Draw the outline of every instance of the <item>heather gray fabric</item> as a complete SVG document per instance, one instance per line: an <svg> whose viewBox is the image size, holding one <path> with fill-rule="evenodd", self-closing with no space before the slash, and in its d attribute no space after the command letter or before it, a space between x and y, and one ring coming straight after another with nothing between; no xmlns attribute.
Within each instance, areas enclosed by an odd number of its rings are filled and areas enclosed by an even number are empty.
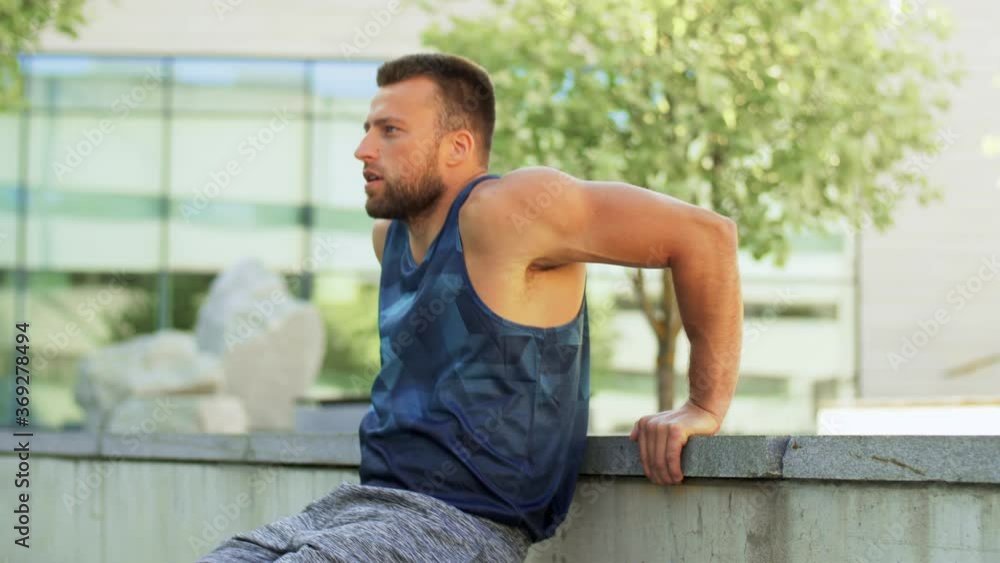
<svg viewBox="0 0 1000 563"><path fill-rule="evenodd" d="M376 563L399 562L522 562L531 543L526 532L463 512L430 496L403 490L352 484L344 484L335 490L310 504L301 512L248 532L238 534L201 559L197 563L292 563L369 562Z"/></svg>

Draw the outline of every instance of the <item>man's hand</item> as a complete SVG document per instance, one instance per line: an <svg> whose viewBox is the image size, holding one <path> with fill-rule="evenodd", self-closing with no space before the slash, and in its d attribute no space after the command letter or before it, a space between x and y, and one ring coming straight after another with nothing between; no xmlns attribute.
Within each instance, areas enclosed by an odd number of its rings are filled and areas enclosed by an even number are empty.
<svg viewBox="0 0 1000 563"><path fill-rule="evenodd" d="M678 484L682 482L681 457L682 449L691 435L712 435L718 432L722 424L715 415L689 401L677 409L643 417L637 421L630 435L630 440L638 442L642 462L646 476L656 484Z"/></svg>

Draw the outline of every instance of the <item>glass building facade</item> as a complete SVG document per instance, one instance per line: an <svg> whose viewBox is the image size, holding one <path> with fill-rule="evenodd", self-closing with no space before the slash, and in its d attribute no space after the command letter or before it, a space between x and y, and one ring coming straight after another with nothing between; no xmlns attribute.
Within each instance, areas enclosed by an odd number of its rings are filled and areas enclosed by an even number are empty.
<svg viewBox="0 0 1000 563"><path fill-rule="evenodd" d="M376 62L352 62L35 55L21 59L26 79L26 107L19 112L0 114L0 290L4 304L0 337L10 342L14 321L32 323L34 418L40 425L74 424L81 415L71 396L78 361L89 351L113 341L162 328L192 329L198 306L214 276L242 258L252 257L286 276L293 294L323 304L325 316L336 316L338 304L357 303L358 293L377 279L377 264L370 248L371 219L365 214L360 163L352 157L375 86ZM372 311L353 331L371 332L376 324Z"/></svg>
<svg viewBox="0 0 1000 563"><path fill-rule="evenodd" d="M26 108L0 117L0 342L12 342L14 321L32 323L32 426L73 429L85 416L73 396L80 361L96 348L161 329L191 330L213 278L241 259L253 258L286 277L291 292L317 306L327 326L327 347L318 385L347 396L366 396L378 365L377 306L378 264L373 254L360 164L353 156L372 95L379 61L349 61L40 55L24 57ZM854 248L841 237L796 237L787 269L741 259L748 334L738 395L743 397L732 417L737 427L758 433L785 426L795 416L798 431L810 431L813 404L819 397L843 394L856 371ZM588 294L593 308L611 313L593 324L592 412L599 430L628 432L634 412L656 408L652 364L656 351L652 332L628 296L611 306L624 281L620 267L589 267ZM686 345L682 338L678 350L678 393L685 393ZM11 365L12 346L0 346L0 363ZM11 423L11 403L3 401L2 419Z"/></svg>

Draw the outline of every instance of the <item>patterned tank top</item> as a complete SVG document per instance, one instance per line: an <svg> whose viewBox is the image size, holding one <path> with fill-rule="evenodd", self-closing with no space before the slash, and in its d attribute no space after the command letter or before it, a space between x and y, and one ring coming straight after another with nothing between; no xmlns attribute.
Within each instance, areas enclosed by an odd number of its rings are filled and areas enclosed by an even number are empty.
<svg viewBox="0 0 1000 563"><path fill-rule="evenodd" d="M535 542L551 537L568 512L584 452L588 421L589 381L589 336L585 293L577 317L564 325L545 328L519 324L498 316L479 298L470 281L459 233L459 210L477 183L498 175L484 175L470 182L453 201L443 227L418 265L412 257L406 224L394 220L388 229L383 252L379 299L381 368L371 390L372 406L360 425L362 484L405 489L429 495L470 513L524 529Z"/></svg>

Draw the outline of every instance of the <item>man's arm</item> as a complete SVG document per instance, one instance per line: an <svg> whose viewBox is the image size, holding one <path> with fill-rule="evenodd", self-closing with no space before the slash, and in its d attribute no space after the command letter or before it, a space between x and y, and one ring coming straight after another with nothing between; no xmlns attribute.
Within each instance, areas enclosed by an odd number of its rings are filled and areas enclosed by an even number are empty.
<svg viewBox="0 0 1000 563"><path fill-rule="evenodd" d="M582 181L551 168L528 168L509 173L504 179L501 215L507 215L508 227L523 235L511 237L529 249L536 258L532 264L549 269L572 262L597 262L644 268L671 268L683 326L691 344L689 401L677 409L644 417L636 423L630 438L638 442L647 477L661 484L679 483L683 477L680 465L681 450L690 435L717 433L728 411L737 380L742 336L743 310L737 261L738 238L735 223L721 215L650 190L618 182Z"/></svg>

